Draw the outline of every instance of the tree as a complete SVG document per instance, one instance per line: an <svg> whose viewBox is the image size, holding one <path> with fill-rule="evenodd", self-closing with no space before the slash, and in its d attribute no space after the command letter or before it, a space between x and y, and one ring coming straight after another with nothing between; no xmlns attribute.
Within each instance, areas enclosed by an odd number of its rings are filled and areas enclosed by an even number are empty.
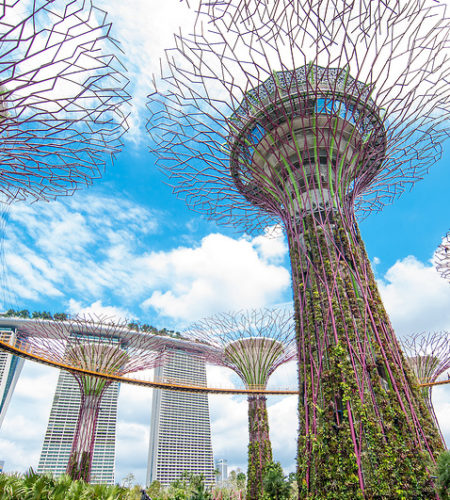
<svg viewBox="0 0 450 500"><path fill-rule="evenodd" d="M290 496L291 484L288 478L284 474L283 470L279 462L272 462L265 467L263 482L264 499L277 500L288 499Z"/></svg>
<svg viewBox="0 0 450 500"><path fill-rule="evenodd" d="M135 475L131 472L124 477L122 481L122 485L126 488L131 488L135 480Z"/></svg>
<svg viewBox="0 0 450 500"><path fill-rule="evenodd" d="M236 476L236 483L238 488L241 489L245 489L246 477L245 473L241 472L238 471L237 475Z"/></svg>
<svg viewBox="0 0 450 500"><path fill-rule="evenodd" d="M162 486L160 482L156 480L154 480L146 490L148 495L152 498L159 496L162 492Z"/></svg>

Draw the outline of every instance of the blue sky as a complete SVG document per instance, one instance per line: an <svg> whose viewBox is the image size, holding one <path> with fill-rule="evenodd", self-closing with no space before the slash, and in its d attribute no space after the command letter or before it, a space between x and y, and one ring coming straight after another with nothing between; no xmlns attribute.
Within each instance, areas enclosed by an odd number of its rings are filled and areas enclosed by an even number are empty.
<svg viewBox="0 0 450 500"><path fill-rule="evenodd" d="M188 17L185 5L173 0L150 10L147 0L136 0L135 11L115 0L107 3L116 37L122 41L132 80L132 93L135 97L130 133L122 152L94 186L50 203L19 204L11 208L4 236L6 299L1 309L10 307L73 313L91 311L142 320L158 327L182 329L191 321L217 312L250 307L268 306L291 301L291 293L287 247L283 237L271 238L261 235L244 235L233 229L220 227L187 209L184 203L173 196L164 176L154 166L154 158L147 150L145 95L150 92L151 74L158 70L158 58L162 49L170 44L171 32ZM431 168L429 175L393 204L362 222L361 228L387 310L399 335L405 335L413 331L450 329L450 286L436 274L431 261L433 253L450 226L450 210L448 201L450 149L449 144L442 160ZM7 470L22 470L37 464L57 375L54 370L27 362L0 434L0 448ZM147 453L151 390L122 386L119 404L119 412L116 479L120 481L130 471L140 483L144 481ZM214 451L217 458L227 458L231 466L246 468L246 444L242 437L246 433L247 417L245 397L212 396L210 400ZM270 415L275 456L288 471L294 469L296 422L295 397L270 399ZM450 442L450 391L448 387L435 390L435 403L444 433ZM272 383L280 387L294 384L295 364L282 368ZM233 383L229 371L210 368L210 383Z"/></svg>

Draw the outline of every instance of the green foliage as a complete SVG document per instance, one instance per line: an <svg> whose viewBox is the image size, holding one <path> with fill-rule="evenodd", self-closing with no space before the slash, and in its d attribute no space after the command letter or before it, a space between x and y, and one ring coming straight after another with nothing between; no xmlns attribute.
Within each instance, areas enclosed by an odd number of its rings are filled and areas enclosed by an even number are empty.
<svg viewBox="0 0 450 500"><path fill-rule="evenodd" d="M290 498L291 488L291 483L287 477L285 476L282 468L279 462L270 462L264 469L263 485L264 499L271 500L282 500Z"/></svg>
<svg viewBox="0 0 450 500"><path fill-rule="evenodd" d="M437 486L438 492L442 500L450 500L450 451L444 451L439 455L437 462Z"/></svg>
<svg viewBox="0 0 450 500"><path fill-rule="evenodd" d="M127 490L121 487L100 484L98 485L91 485L81 480L73 480L67 475L63 475L57 478L50 474L37 474L31 469L23 475L16 474L10 475L4 474L0 474L0 498L3 500L140 500L141 496L136 494L131 490Z"/></svg>
<svg viewBox="0 0 450 500"><path fill-rule="evenodd" d="M184 472L180 478L170 485L168 492L169 497L161 497L163 498L167 498L171 500L212 500L212 496L208 489L204 483L204 478L202 474L198 475L188 472Z"/></svg>
<svg viewBox="0 0 450 500"><path fill-rule="evenodd" d="M238 488L243 489L245 486L246 481L246 477L245 473L241 472L238 472L236 475L236 483Z"/></svg>
<svg viewBox="0 0 450 500"><path fill-rule="evenodd" d="M433 498L433 487L429 473L433 456L420 450L428 448L435 452L441 449L438 435L419 393L398 359L400 353L390 347L395 336L382 303L370 265L357 229L352 233L337 216L328 228L318 227L312 216L303 218L302 251L295 241L290 243L294 285L297 287L295 309L297 322L302 317L303 325L298 339L301 346L308 346L301 355L300 386L302 395L299 402L300 431L298 454L298 485L300 498L353 500L360 498ZM419 427L426 439L422 438L410 424L419 417ZM414 398L408 398L405 391L396 389L404 383ZM310 272L304 275L305 270L323 269L323 273ZM365 342L364 353L360 353L361 342ZM355 441L359 443L360 449L355 453ZM413 405L415 414L413 418L410 409Z"/></svg>

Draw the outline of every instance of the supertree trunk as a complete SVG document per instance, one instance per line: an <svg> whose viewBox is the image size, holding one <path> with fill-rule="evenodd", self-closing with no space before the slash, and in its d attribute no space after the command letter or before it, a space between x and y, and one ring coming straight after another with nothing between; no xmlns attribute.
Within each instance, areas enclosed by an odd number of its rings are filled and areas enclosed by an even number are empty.
<svg viewBox="0 0 450 500"><path fill-rule="evenodd" d="M103 390L99 393L95 393L86 395L82 394L79 415L74 439L67 467L66 472L73 480L81 479L87 482L90 481L93 454L97 422Z"/></svg>
<svg viewBox="0 0 450 500"><path fill-rule="evenodd" d="M266 397L262 396L249 396L248 401L249 407L248 411L249 423L248 467L247 478L247 500L257 500L262 498L263 492L263 483L264 469L272 460L272 450L269 435L269 431L268 416L266 404Z"/></svg>
<svg viewBox="0 0 450 500"><path fill-rule="evenodd" d="M365 250L353 215L337 209L324 208L300 218L293 217L285 222L289 241L297 328L300 397L299 404L300 430L298 449L298 478L301 498L389 498L402 497L433 498L435 494L429 475L431 460L443 447L431 418L402 354L380 298Z"/></svg>

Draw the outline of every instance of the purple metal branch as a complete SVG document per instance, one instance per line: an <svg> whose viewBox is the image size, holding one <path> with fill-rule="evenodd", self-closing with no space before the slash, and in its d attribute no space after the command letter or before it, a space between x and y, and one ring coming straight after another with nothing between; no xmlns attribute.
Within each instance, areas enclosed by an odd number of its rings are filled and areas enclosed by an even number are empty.
<svg viewBox="0 0 450 500"><path fill-rule="evenodd" d="M437 332L431 333L425 332L417 333L405 338L400 339L400 343L403 350L407 357L406 359L410 368L417 378L420 384L436 382L438 378L450 369L450 332ZM430 387L425 387L421 389L423 396L441 436L442 441L445 443L434 409L432 401L432 386Z"/></svg>
<svg viewBox="0 0 450 500"><path fill-rule="evenodd" d="M0 201L52 199L56 196L70 194L83 185L87 185L100 176L109 157L120 151L122 134L127 130L127 79L122 65L115 55L120 49L110 35L111 25L106 20L106 13L93 6L89 0L58 0L33 2L25 7L19 1L5 4L0 15L0 132L2 139L0 158Z"/></svg>
<svg viewBox="0 0 450 500"><path fill-rule="evenodd" d="M247 388L258 388L265 389L270 376L280 365L293 359L296 355L294 326L291 313L286 309L270 309L269 308L218 314L193 323L183 335L188 339L205 343L217 349L206 350L200 354L207 362L221 366L226 366L237 373Z"/></svg>

